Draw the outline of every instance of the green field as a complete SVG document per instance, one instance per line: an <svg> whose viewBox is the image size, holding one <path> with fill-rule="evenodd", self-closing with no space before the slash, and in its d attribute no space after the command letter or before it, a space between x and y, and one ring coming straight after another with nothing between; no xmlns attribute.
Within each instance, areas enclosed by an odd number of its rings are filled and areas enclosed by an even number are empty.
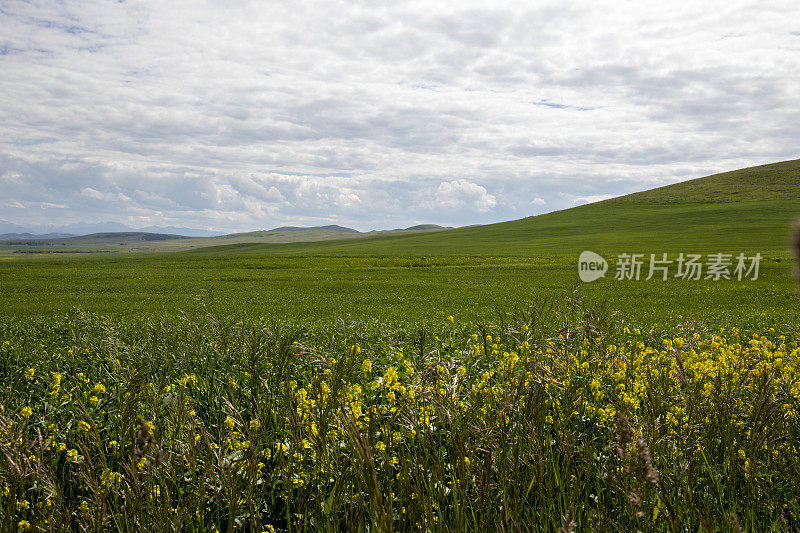
<svg viewBox="0 0 800 533"><path fill-rule="evenodd" d="M553 531L784 531L800 524L800 331L800 311L790 247L794 222L800 215L800 159L718 175L540 216L485 226L307 242L243 242L167 252L168 248L106 253L17 253L9 247L0 254L0 481L3 485L0 518L3 530L132 530L158 523L165 530ZM727 253L762 256L758 279L679 280L673 263L669 279L637 280L615 280L620 254L663 255ZM588 249L610 261L606 277L588 284L578 280L578 255Z"/></svg>
<svg viewBox="0 0 800 533"><path fill-rule="evenodd" d="M181 253L99 254L7 254L0 257L0 305L8 316L47 316L78 308L95 313L145 316L156 312L190 310L200 296L217 312L243 316L285 318L304 322L369 316L410 322L439 318L445 314L484 315L496 307L506 308L539 297L552 297L571 291L578 283L577 258L582 250L592 250L611 260L621 253L667 254L674 260L679 253L762 254L761 273L758 281L613 280L613 269L606 278L579 288L589 301L604 302L636 321L695 319L707 321L744 321L764 315L791 323L798 316L788 248L793 221L800 213L799 187L800 161L758 167L765 177L752 179L753 169L701 179L657 190L516 221L444 231L282 244L246 243L207 247Z"/></svg>
<svg viewBox="0 0 800 533"><path fill-rule="evenodd" d="M306 242L360 238L378 235L415 233L445 229L436 225L419 225L408 228L384 231L359 232L345 228L335 229L328 227L302 228L278 228L270 230L228 234L212 237L186 237L178 235L137 232L125 232L97 233L88 235L50 239L37 239L0 241L0 257L12 254L140 253L171 252L195 249L213 246L249 243L273 243Z"/></svg>

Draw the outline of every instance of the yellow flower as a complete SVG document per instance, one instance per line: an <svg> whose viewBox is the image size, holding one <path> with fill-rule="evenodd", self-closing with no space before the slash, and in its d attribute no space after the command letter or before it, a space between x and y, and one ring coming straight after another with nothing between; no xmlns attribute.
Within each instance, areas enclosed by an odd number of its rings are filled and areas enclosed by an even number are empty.
<svg viewBox="0 0 800 533"><path fill-rule="evenodd" d="M395 369L393 366L389 366L383 376L383 385L386 387L391 387L393 383L397 382L397 374Z"/></svg>
<svg viewBox="0 0 800 533"><path fill-rule="evenodd" d="M447 321L451 323L455 322L454 321L454 317L452 315L448 315L450 316L447 316Z"/></svg>
<svg viewBox="0 0 800 533"><path fill-rule="evenodd" d="M20 520L18 523L18 532L24 532L29 530L31 526L29 522L25 520Z"/></svg>
<svg viewBox="0 0 800 533"><path fill-rule="evenodd" d="M372 370L372 364L371 360L367 359L364 359L362 363L362 372L366 374L371 372Z"/></svg>
<svg viewBox="0 0 800 533"><path fill-rule="evenodd" d="M81 420L82 421L79 421L78 425L81 430L85 432L89 430L91 427L91 425L85 421Z"/></svg>
<svg viewBox="0 0 800 533"><path fill-rule="evenodd" d="M29 368L26 372L26 377L29 381L32 380L33 380L35 373L35 368Z"/></svg>
<svg viewBox="0 0 800 533"><path fill-rule="evenodd" d="M32 415L32 411L30 407L29 406L25 406L21 411L21 416L26 419L27 419Z"/></svg>
<svg viewBox="0 0 800 533"><path fill-rule="evenodd" d="M118 473L114 472L108 468L105 468L101 474L101 480L104 487L109 488L113 488L119 485L122 479L122 475Z"/></svg>

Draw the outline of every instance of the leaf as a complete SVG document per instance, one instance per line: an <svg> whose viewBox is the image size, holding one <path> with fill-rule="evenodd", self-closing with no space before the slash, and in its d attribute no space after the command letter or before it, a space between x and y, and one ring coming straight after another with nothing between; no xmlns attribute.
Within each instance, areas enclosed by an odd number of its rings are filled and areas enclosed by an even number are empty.
<svg viewBox="0 0 800 533"><path fill-rule="evenodd" d="M656 497L656 501L655 505L653 509L653 518L654 522L658 517L660 512L661 505L662 503L660 498L657 494Z"/></svg>

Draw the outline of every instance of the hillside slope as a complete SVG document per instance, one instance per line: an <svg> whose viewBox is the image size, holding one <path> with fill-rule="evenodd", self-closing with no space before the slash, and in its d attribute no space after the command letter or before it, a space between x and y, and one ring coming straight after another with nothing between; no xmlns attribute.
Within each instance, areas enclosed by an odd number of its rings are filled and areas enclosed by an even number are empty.
<svg viewBox="0 0 800 533"><path fill-rule="evenodd" d="M397 255L446 255L532 257L546 255L574 256L587 249L603 253L749 252L784 256L793 220L800 217L800 159L714 175L596 203L551 213L508 222L418 234L386 235L347 241L342 240L277 245L243 244L233 247L212 247L196 250L195 254L229 254L233 256L298 255L374 256Z"/></svg>
<svg viewBox="0 0 800 533"><path fill-rule="evenodd" d="M44 238L36 236L0 240L0 253L35 253L111 252L120 253L161 252L171 252L223 245L234 245L248 243L300 243L344 239L361 239L372 235L415 233L445 229L440 226L429 224L402 229L382 230L363 233L356 230L335 225L311 227L282 227L268 230L229 234L211 237L190 237L178 235L149 233L145 232L120 232L100 233L64 238Z"/></svg>
<svg viewBox="0 0 800 533"><path fill-rule="evenodd" d="M703 177L610 199L600 203L713 203L800 199L800 159L752 167Z"/></svg>

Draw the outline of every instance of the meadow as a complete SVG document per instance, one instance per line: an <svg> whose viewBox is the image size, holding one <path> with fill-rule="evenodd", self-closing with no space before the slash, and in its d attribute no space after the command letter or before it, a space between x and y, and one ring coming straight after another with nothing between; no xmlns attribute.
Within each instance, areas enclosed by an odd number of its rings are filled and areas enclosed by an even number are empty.
<svg viewBox="0 0 800 533"><path fill-rule="evenodd" d="M800 311L790 249L793 219L800 213L800 162L792 161L712 177L528 219L454 230L316 242L242 243L176 252L73 254L0 253L0 523L5 531L115 530L400 531L787 531L800 522ZM620 253L761 254L759 279L614 280ZM582 250L595 250L611 262L605 279L580 283L576 262Z"/></svg>

